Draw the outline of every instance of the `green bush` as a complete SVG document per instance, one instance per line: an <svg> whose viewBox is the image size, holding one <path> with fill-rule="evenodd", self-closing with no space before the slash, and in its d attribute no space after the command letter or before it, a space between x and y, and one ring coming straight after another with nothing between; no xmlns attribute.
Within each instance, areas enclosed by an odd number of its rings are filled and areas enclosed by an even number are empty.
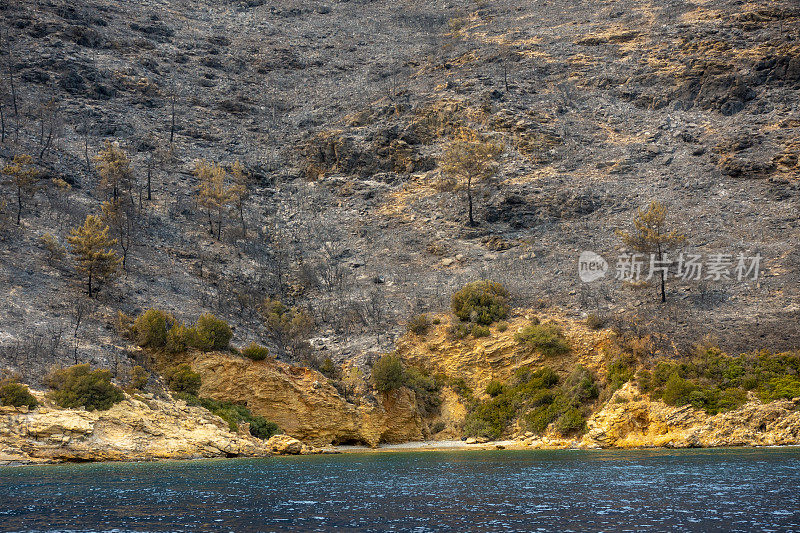
<svg viewBox="0 0 800 533"><path fill-rule="evenodd" d="M34 409L38 406L38 402L35 397L31 394L27 386L14 379L9 378L0 381L0 405L6 406L19 407L26 406L30 409Z"/></svg>
<svg viewBox="0 0 800 533"><path fill-rule="evenodd" d="M486 387L485 391L489 396L494 397L498 396L504 392L506 388L504 384L498 381L491 381Z"/></svg>
<svg viewBox="0 0 800 533"><path fill-rule="evenodd" d="M793 376L787 375L772 379L764 385L764 391L761 396L764 401L772 401L780 399L792 399L800 396L800 378L795 375Z"/></svg>
<svg viewBox="0 0 800 533"><path fill-rule="evenodd" d="M492 398L483 402L476 402L471 406L467 418L469 423L465 428L474 435L484 435L495 438L504 432L510 422L516 418L521 419L528 430L538 433L544 432L552 422L558 421L554 429L565 435L584 430L585 419L583 414L598 396L599 392L593 373L578 365L560 387L558 375L550 368L546 367L535 370L529 367L524 367L517 370L508 384L493 382L486 388Z"/></svg>
<svg viewBox="0 0 800 533"><path fill-rule="evenodd" d="M566 354L570 351L570 347L560 328L555 325L547 325L531 323L515 336L516 341L531 351L537 351L546 356L554 356Z"/></svg>
<svg viewBox="0 0 800 533"><path fill-rule="evenodd" d="M261 416L252 416L249 421L250 425L250 434L256 437L265 440L280 432L280 428L276 423L272 422Z"/></svg>
<svg viewBox="0 0 800 533"><path fill-rule="evenodd" d="M544 433L551 422L558 417L558 410L553 408L550 403L545 405L537 406L524 415L525 427L530 431L539 434Z"/></svg>
<svg viewBox="0 0 800 533"><path fill-rule="evenodd" d="M620 388L634 377L633 362L631 359L624 357L616 357L608 366L607 382L611 390L614 391Z"/></svg>
<svg viewBox="0 0 800 533"><path fill-rule="evenodd" d="M579 409L575 407L570 407L560 416L556 422L556 431L563 436L568 436L585 432L586 428L586 421L583 415Z"/></svg>
<svg viewBox="0 0 800 533"><path fill-rule="evenodd" d="M667 404L673 406L682 406L691 403L693 398L697 403L698 399L697 396L692 397L691 394L697 390L697 386L689 381L684 379L679 376L678 372L673 372L669 377L666 382L661 396L663 401Z"/></svg>
<svg viewBox="0 0 800 533"><path fill-rule="evenodd" d="M170 353L183 353L189 348L197 345L197 333L195 328L186 326L183 323L177 322L168 330L166 338L166 351Z"/></svg>
<svg viewBox="0 0 800 533"><path fill-rule="evenodd" d="M304 310L296 307L289 308L277 299L266 298L260 309L263 319L271 337L277 342L282 349L295 351L302 350L307 344L307 339L313 329L314 323L312 316Z"/></svg>
<svg viewBox="0 0 800 533"><path fill-rule="evenodd" d="M404 386L405 382L405 374L404 367L400 358L394 355L388 354L383 356L373 365L372 372L372 380L377 390L381 392L387 392Z"/></svg>
<svg viewBox="0 0 800 533"><path fill-rule="evenodd" d="M250 423L250 434L258 438L265 440L280 432L278 425L261 416L253 415L246 406L239 404L207 398L200 398L193 394L182 392L175 395L176 397L185 401L188 405L195 406L201 406L228 423L229 429L234 432L238 430L239 423Z"/></svg>
<svg viewBox="0 0 800 533"><path fill-rule="evenodd" d="M448 333L451 338L456 340L460 340L465 338L471 333L472 329L468 324L458 322L450 325L448 329Z"/></svg>
<svg viewBox="0 0 800 533"><path fill-rule="evenodd" d="M472 327L472 332L473 337L478 338L485 337L489 337L491 333L488 326L482 326L477 324Z"/></svg>
<svg viewBox="0 0 800 533"><path fill-rule="evenodd" d="M517 409L510 397L506 395L501 395L480 404L474 409L466 414L464 430L467 435L487 437L493 439L499 438L503 433L508 425L515 417L517 413Z"/></svg>
<svg viewBox="0 0 800 533"><path fill-rule="evenodd" d="M144 390L150 378L150 374L142 367L137 365L132 368L130 384L129 385L131 390L138 391Z"/></svg>
<svg viewBox="0 0 800 533"><path fill-rule="evenodd" d="M261 361L266 359L269 357L270 353L268 348L252 341L250 344L245 347L241 349L241 355L254 361Z"/></svg>
<svg viewBox="0 0 800 533"><path fill-rule="evenodd" d="M747 392L741 389L733 388L722 390L718 397L716 409L720 412L732 410L737 408L747 402Z"/></svg>
<svg viewBox="0 0 800 533"><path fill-rule="evenodd" d="M418 406L424 416L429 416L437 412L442 402L440 391L441 391L441 383L424 371L416 367L411 366L405 369L404 374L404 385L411 389L415 394Z"/></svg>
<svg viewBox="0 0 800 533"><path fill-rule="evenodd" d="M69 368L56 370L46 377L46 383L52 390L50 396L56 404L64 408L75 408L84 407L88 410L106 410L124 399L124 394L120 388L111 383L111 374L109 370L102 369L91 371L89 364L80 364Z"/></svg>
<svg viewBox="0 0 800 533"><path fill-rule="evenodd" d="M587 403L599 397L599 390L596 384L594 375L591 371L578 364L564 383L564 391L574 404L580 404Z"/></svg>
<svg viewBox="0 0 800 533"><path fill-rule="evenodd" d="M427 314L420 314L410 318L407 324L407 330L412 333L421 336L426 335L433 324Z"/></svg>
<svg viewBox="0 0 800 533"><path fill-rule="evenodd" d="M508 322L503 321L496 323L496 328L498 332L504 332L508 330L509 326Z"/></svg>
<svg viewBox="0 0 800 533"><path fill-rule="evenodd" d="M201 386L201 377L199 373L193 371L189 364L183 364L170 368L165 372L164 377L170 390L179 393L185 393L193 395L197 395Z"/></svg>
<svg viewBox="0 0 800 533"><path fill-rule="evenodd" d="M463 398L467 399L471 399L473 395L472 391L463 377L458 377L460 378L455 378L450 381L449 385L456 394Z"/></svg>
<svg viewBox="0 0 800 533"><path fill-rule="evenodd" d="M161 348L165 346L167 342L167 332L173 320L169 314L161 310L155 309L149 309L134 320L133 331L135 341L140 347L155 348Z"/></svg>
<svg viewBox="0 0 800 533"><path fill-rule="evenodd" d="M514 380L517 386L521 386L527 389L536 389L549 388L555 385L559 382L559 378L555 371L549 367L545 367L535 370L529 367L524 367L517 370L514 375Z"/></svg>
<svg viewBox="0 0 800 533"><path fill-rule="evenodd" d="M472 322L487 326L498 320L506 318L509 311L509 305L507 301L509 296L508 291L499 283L487 280L470 282L452 296L452 311L460 320Z"/></svg>
<svg viewBox="0 0 800 533"><path fill-rule="evenodd" d="M226 350L232 337L232 331L229 325L224 320L220 319L209 313L205 313L198 318L196 326L197 338L197 347L203 351L220 350Z"/></svg>

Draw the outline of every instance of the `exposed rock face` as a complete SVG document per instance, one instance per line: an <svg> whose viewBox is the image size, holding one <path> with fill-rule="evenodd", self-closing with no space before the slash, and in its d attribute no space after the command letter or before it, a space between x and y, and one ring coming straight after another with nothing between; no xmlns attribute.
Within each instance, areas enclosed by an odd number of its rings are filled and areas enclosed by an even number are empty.
<svg viewBox="0 0 800 533"><path fill-rule="evenodd" d="M382 442L393 443L423 439L423 422L418 412L414 393L407 389L402 389L378 396L378 405L356 405L346 402L320 372L275 361L256 362L219 353L197 353L191 364L202 376L201 395L229 401L245 403L252 412L276 422L288 435L317 446L333 443L358 442L374 446Z"/></svg>
<svg viewBox="0 0 800 533"><path fill-rule="evenodd" d="M800 443L800 399L779 401L763 404L754 400L735 410L712 416L689 406L671 407L659 401L637 400L636 389L630 383L617 392L607 404L588 421L589 430L584 439L584 444L596 444L603 447L641 447L646 446L691 447L734 446L745 445L787 445Z"/></svg>
<svg viewBox="0 0 800 533"><path fill-rule="evenodd" d="M262 456L269 455L269 448L261 441L248 435L231 433L223 420L198 407L189 407L183 401L171 402L159 400L142 401L129 397L106 411L88 411L42 407L32 412L22 412L12 408L0 408L0 461L44 462L63 461L129 461L197 458L201 457ZM44 394L36 394L43 400Z"/></svg>
<svg viewBox="0 0 800 533"><path fill-rule="evenodd" d="M554 321L561 326L574 352L564 357L545 357L538 353L521 348L514 335L530 321L526 317L537 316L536 312L524 311L508 320L509 328L503 332L493 330L491 336L477 339L470 337L455 340L448 335L448 317L439 317L443 322L424 338L411 334L406 335L397 342L398 353L408 362L454 378L463 378L475 393L482 393L491 380L508 381L519 367L548 365L556 371L568 373L578 363L594 370L602 376L603 368L602 348L609 342L609 332L604 330L594 331L575 320L553 315Z"/></svg>
<svg viewBox="0 0 800 533"><path fill-rule="evenodd" d="M302 453L304 446L302 442L287 435L276 435L267 440L267 446L275 453L283 455L296 455Z"/></svg>

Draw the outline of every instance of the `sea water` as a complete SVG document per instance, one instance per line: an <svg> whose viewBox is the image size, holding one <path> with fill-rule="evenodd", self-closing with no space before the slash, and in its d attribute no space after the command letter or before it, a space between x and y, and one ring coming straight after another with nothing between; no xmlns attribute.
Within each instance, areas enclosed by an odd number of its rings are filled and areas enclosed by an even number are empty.
<svg viewBox="0 0 800 533"><path fill-rule="evenodd" d="M432 531L800 531L800 448L744 448L738 449L571 451L475 451L352 453L337 455L135 463L77 464L0 468L0 531L239 531Z"/></svg>

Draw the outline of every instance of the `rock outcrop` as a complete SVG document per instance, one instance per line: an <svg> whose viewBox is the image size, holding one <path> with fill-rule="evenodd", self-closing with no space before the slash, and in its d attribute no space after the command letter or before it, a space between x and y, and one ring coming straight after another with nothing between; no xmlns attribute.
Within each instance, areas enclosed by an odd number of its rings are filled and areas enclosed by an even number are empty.
<svg viewBox="0 0 800 533"><path fill-rule="evenodd" d="M690 406L672 407L660 401L650 401L638 394L634 386L628 384L617 392L604 407L588 420L588 432L583 439L585 444L593 444L603 447L703 447L757 445L787 445L800 443L800 399L782 400L764 404L755 399L737 409L712 416Z"/></svg>
<svg viewBox="0 0 800 533"><path fill-rule="evenodd" d="M279 455L305 455L323 453L320 449L306 444L288 435L280 434L272 437L265 443L272 453Z"/></svg>
<svg viewBox="0 0 800 533"><path fill-rule="evenodd" d="M0 406L0 462L131 461L245 456L254 457L270 455L270 449L264 442L248 435L230 432L226 422L202 408L188 406L182 401L174 402L154 399L127 398L106 411L90 411L55 408L48 404L30 412ZM44 394L36 393L40 400L44 402Z"/></svg>
<svg viewBox="0 0 800 533"><path fill-rule="evenodd" d="M490 337L455 339L448 334L450 317L440 315L441 324L424 337L408 334L397 341L397 350L403 359L409 363L455 378L463 378L468 386L476 393L482 393L488 383L493 380L508 381L517 369L528 366L540 366L546 364L558 372L569 373L577 363L604 375L603 348L610 343L610 332L606 330L591 330L579 321L553 312L546 316L562 328L573 350L569 355L544 358L542 354L522 349L515 337L516 333L529 323L531 319L542 314L529 310L521 310L508 320L508 328L501 332L494 325Z"/></svg>
<svg viewBox="0 0 800 533"><path fill-rule="evenodd" d="M277 423L286 434L313 445L348 443L364 443L374 447L382 442L396 443L423 439L423 422L418 412L414 393L406 388L379 395L375 404L365 402L359 406L345 401L321 373L304 367L298 367L275 361L254 361L214 352L196 354L191 362L192 367L203 376L200 395L217 399L246 404L251 411Z"/></svg>

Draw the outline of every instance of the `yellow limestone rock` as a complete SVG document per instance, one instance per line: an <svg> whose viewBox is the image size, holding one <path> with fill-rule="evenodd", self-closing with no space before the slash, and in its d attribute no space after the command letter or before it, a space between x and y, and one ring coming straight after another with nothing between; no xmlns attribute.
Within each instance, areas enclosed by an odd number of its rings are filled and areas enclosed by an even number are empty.
<svg viewBox="0 0 800 533"><path fill-rule="evenodd" d="M267 445L273 453L284 455L294 455L301 454L304 446L302 442L288 435L283 434L279 435L272 436L267 442Z"/></svg>
<svg viewBox="0 0 800 533"><path fill-rule="evenodd" d="M215 352L195 353L191 365L202 377L201 396L245 404L254 413L277 423L286 434L309 444L317 445L358 442L374 446L382 442L403 442L423 439L423 422L418 414L415 395L409 389L401 389L378 395L377 404L354 405L345 401L323 375L316 371L275 361L253 361Z"/></svg>
<svg viewBox="0 0 800 533"><path fill-rule="evenodd" d="M602 447L700 447L758 445L787 445L800 443L800 400L782 400L764 404L754 399L735 410L711 416L690 406L672 407L660 401L651 401L639 395L635 387L629 383L615 393L609 402L587 421L588 431L584 438L584 443L598 445Z"/></svg>
<svg viewBox="0 0 800 533"><path fill-rule="evenodd" d="M251 436L231 433L223 420L198 407L189 407L171 401L157 400L142 401L126 395L126 399L105 411L88 411L56 408L50 406L25 413L11 409L3 409L0 414L0 461L48 462L55 461L129 461L237 456L264 456L269 454L269 448L261 441ZM46 401L43 393L36 392L41 402Z"/></svg>

